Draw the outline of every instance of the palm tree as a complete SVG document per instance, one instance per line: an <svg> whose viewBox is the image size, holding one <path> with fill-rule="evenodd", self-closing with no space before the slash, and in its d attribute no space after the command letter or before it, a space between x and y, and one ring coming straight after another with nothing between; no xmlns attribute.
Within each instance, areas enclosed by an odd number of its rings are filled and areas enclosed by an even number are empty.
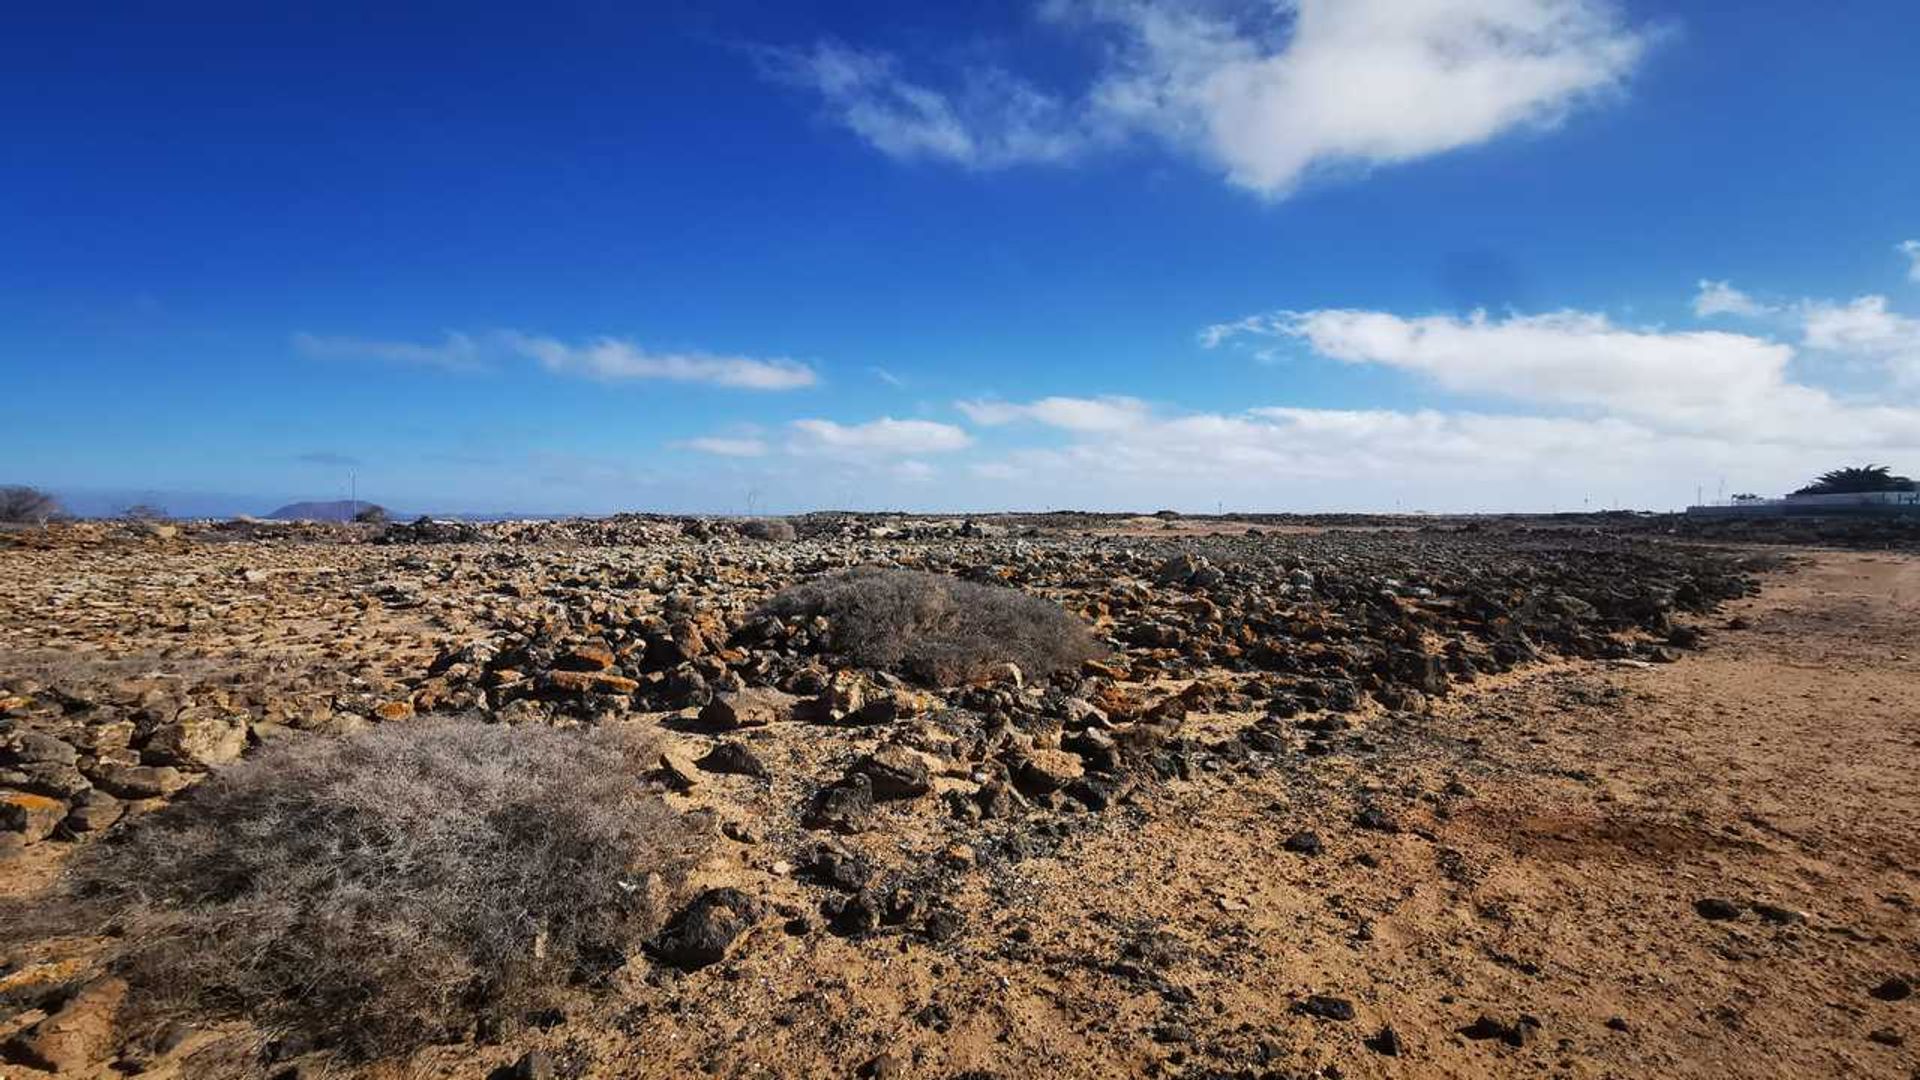
<svg viewBox="0 0 1920 1080"><path fill-rule="evenodd" d="M1856 494L1861 493L1916 491L1916 482L1906 477L1893 475L1889 466L1870 465L1841 468L1824 473L1812 483L1793 493L1799 495Z"/></svg>

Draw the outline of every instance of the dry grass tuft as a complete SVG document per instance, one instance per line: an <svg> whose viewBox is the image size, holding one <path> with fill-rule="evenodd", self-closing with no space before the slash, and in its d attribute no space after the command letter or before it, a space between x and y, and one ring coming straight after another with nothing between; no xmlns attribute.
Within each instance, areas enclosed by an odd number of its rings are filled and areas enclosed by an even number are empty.
<svg viewBox="0 0 1920 1080"><path fill-rule="evenodd" d="M1073 669L1100 652L1085 622L1047 600L1009 588L980 584L945 575L868 565L804 583L773 596L762 610L777 616L825 617L831 628L828 646L856 664L898 673L930 686L952 686L978 677L995 665L1012 662L1029 678L1043 679Z"/></svg>
<svg viewBox="0 0 1920 1080"><path fill-rule="evenodd" d="M678 815L637 785L651 761L645 743L606 729L575 731L437 721L388 726L344 740L304 740L280 745L214 775L177 803L78 853L56 910L73 927L112 928L112 965L134 984L135 1023L174 1018L248 1017L272 1031L301 1032L356 1058L403 1052L433 1040L467 1034L480 1019L508 1019L551 1004L566 985L592 981L618 965L660 921L703 842Z"/></svg>

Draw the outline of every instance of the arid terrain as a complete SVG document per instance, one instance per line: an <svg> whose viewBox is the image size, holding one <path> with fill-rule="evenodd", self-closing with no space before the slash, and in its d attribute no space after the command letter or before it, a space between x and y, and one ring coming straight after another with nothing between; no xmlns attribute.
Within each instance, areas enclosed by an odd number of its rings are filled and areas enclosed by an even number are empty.
<svg viewBox="0 0 1920 1080"><path fill-rule="evenodd" d="M0 915L27 927L75 860L166 815L193 815L201 784L261 756L452 719L495 725L634 730L650 747L635 782L698 843L684 880L661 881L663 931L537 1013L435 1033L402 1052L350 1053L351 1033L298 1031L233 994L156 1027L136 1006L151 986L122 966L121 924L0 939L0 1076L317 1077L877 1076L882 1077L1920 1077L1920 553L1855 535L1797 536L1856 548L1768 544L1610 523L1183 520L1063 516L979 519L804 518L795 537L688 519L392 526L78 524L0 536ZM850 662L831 618L765 604L790 586L877 563L1014 588L1085 620L1097 655L1044 676L999 662L950 679Z"/></svg>

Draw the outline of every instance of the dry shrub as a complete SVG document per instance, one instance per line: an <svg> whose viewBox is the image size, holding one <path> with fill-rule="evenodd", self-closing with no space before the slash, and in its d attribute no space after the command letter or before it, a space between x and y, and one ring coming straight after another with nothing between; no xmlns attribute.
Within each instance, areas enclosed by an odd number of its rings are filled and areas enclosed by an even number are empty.
<svg viewBox="0 0 1920 1080"><path fill-rule="evenodd" d="M32 487L21 485L0 485L0 523L15 524L41 524L61 514L61 505L53 495Z"/></svg>
<svg viewBox="0 0 1920 1080"><path fill-rule="evenodd" d="M591 980L615 968L661 920L702 843L682 818L637 785L649 762L644 742L604 729L582 731L433 721L384 727L348 739L286 742L212 776L188 796L78 854L68 877L65 907L73 924L113 928L112 962L133 984L134 1021L245 1016L271 1030L303 1033L356 1058L395 1053L552 1004L565 985Z"/></svg>
<svg viewBox="0 0 1920 1080"><path fill-rule="evenodd" d="M764 612L779 616L826 617L831 628L828 647L859 665L896 672L930 686L949 686L971 680L998 663L1013 662L1027 677L1042 678L1074 669L1100 651L1084 621L1047 600L1009 588L981 584L946 575L868 565L814 580L784 590L765 604Z"/></svg>
<svg viewBox="0 0 1920 1080"><path fill-rule="evenodd" d="M739 532L745 538L774 541L790 541L796 539L797 531L791 523L781 519L750 519L740 523Z"/></svg>

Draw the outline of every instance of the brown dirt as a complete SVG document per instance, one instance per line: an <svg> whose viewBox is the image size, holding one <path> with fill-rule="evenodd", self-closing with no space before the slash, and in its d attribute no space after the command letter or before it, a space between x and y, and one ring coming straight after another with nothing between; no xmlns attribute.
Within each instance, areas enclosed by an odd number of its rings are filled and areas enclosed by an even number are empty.
<svg viewBox="0 0 1920 1080"><path fill-rule="evenodd" d="M1920 667L1920 558L1818 553L1759 597L1730 608L1749 628L1709 628L1708 647L1677 664L1643 668L1580 664L1541 668L1487 683L1449 703L1421 729L1380 733L1378 758L1176 784L1001 872L978 874L965 895L969 930L953 946L784 934L775 921L721 968L658 986L636 986L592 1022L557 1030L545 1045L589 1075L845 1076L884 1053L908 1076L1102 1077L1132 1075L1727 1077L1920 1075L1920 1002L1878 1002L1867 992L1891 974L1920 971L1920 836L1917 832ZM1805 920L1778 926L1747 910L1736 921L1706 921L1692 906L1707 896L1801 912ZM1459 1034L1480 1015L1540 1022L1524 1048ZM1350 998L1357 1018L1339 1023L1289 1011L1310 993ZM1404 826L1393 836L1354 827L1355 788ZM932 835L891 828L887 837L912 859L938 851ZM1319 830L1327 852L1311 860L1281 848L1296 829ZM1387 1024L1405 1043L1400 1057L1384 1057L1362 1044ZM766 881L752 854L715 880ZM471 1075L472 1059L447 1057L426 1072ZM1897 1049L1867 1039L1878 1028L1906 1037Z"/></svg>
<svg viewBox="0 0 1920 1080"><path fill-rule="evenodd" d="M498 1047L447 1046L369 1071L375 1077L478 1077L536 1047L552 1054L563 1076L848 1076L885 1054L901 1077L1024 1076L1635 1077L1920 1076L1920 998L1882 1003L1868 991L1891 975L1920 973L1920 754L1920 557L1804 551L1800 565L1706 624L1705 647L1668 666L1560 664L1481 681L1420 720L1367 731L1378 750L1173 782L1018 853L955 850L953 826L932 806L886 808L888 824L857 843L882 866L970 865L956 895L966 929L945 945L888 935L850 941L818 929L790 935L777 916L754 928L724 963L684 977L634 964L613 992L589 997L553 1030L516 1032ZM797 915L813 912L820 893L790 879L791 838L721 846L701 884L738 884ZM741 777L715 777L678 802L749 820L774 797ZM148 1076L236 1076L248 1059L211 1038ZM1522 1047L1459 1033L1481 1015L1539 1022ZM1356 1018L1345 1022L1298 1014L1291 1007L1313 993L1351 1000ZM1693 905L1714 896L1743 906L1739 919L1710 922ZM1281 846L1302 828L1322 835L1326 852L1310 859ZM1400 832L1363 830L1353 817L1367 803L1389 813ZM1404 1046L1387 1058L1362 1043L1390 1024ZM1751 905L1772 904L1804 916L1781 925L1760 918ZM1905 1037L1899 1047L1868 1040L1876 1029ZM782 744L778 755L824 752Z"/></svg>

